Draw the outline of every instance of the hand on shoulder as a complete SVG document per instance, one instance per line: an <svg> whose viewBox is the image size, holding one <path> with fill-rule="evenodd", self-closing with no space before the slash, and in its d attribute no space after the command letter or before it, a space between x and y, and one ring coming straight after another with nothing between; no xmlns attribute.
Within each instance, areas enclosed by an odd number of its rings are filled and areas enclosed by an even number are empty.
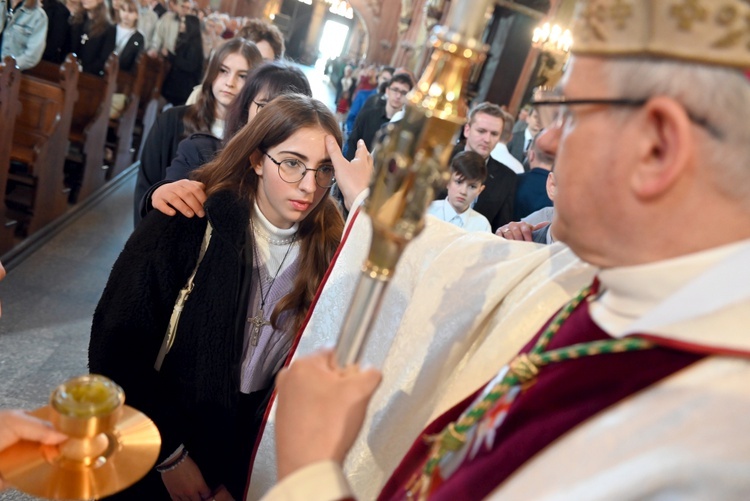
<svg viewBox="0 0 750 501"><path fill-rule="evenodd" d="M203 206L206 200L205 186L200 182L184 179L164 184L154 191L151 198L151 203L154 208L167 215L172 216L176 215L178 211L185 216L189 218L195 215L199 217L204 217L205 213Z"/></svg>

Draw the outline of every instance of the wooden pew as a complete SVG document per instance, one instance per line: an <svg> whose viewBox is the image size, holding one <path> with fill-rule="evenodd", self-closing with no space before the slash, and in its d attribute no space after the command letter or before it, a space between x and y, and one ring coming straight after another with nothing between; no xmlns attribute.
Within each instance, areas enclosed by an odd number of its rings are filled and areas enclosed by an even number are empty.
<svg viewBox="0 0 750 501"><path fill-rule="evenodd" d="M107 175L108 180L117 175L134 162L135 150L133 146L133 136L141 102L141 94L144 90L147 74L149 67L148 57L144 52L138 56L134 73L119 72L117 79L117 93L126 95L126 104L119 117L115 119L110 119L107 147L114 153Z"/></svg>
<svg viewBox="0 0 750 501"><path fill-rule="evenodd" d="M18 99L21 77L20 71L16 65L15 60L10 56L6 57L0 64L0 196L3 201L0 205L0 254L3 254L13 246L14 238L14 232L17 221L6 217L4 198L8 178L14 126L20 107Z"/></svg>
<svg viewBox="0 0 750 501"><path fill-rule="evenodd" d="M140 158L143 144L148 134L163 106L163 100L161 97L161 90L164 79L168 70L168 63L161 57L152 58L145 57L146 70L141 91L141 99L139 105L137 124L134 133L134 146L138 153L137 158Z"/></svg>
<svg viewBox="0 0 750 501"><path fill-rule="evenodd" d="M68 183L71 188L70 202L74 203L87 197L106 182L106 173L107 167L104 162L104 152L112 97L116 86L118 67L118 56L113 53L109 57L105 66L103 77L80 72L77 88L79 96L74 108L69 137L70 143L67 157L68 163L66 167ZM54 75L48 63L43 61L27 72L35 76L54 81Z"/></svg>
<svg viewBox="0 0 750 501"><path fill-rule="evenodd" d="M19 216L20 231L29 234L41 228L65 212L67 208L68 191L64 185L64 164L67 151L74 104L78 97L77 85L79 76L79 67L75 58L69 55L57 70L58 74L57 83L24 74L21 79L19 93L21 112L16 119L11 152L12 167L8 179L9 189L6 195L6 205L13 210L13 214Z"/></svg>
<svg viewBox="0 0 750 501"><path fill-rule="evenodd" d="M79 99L74 109L73 120L70 133L71 149L67 160L80 163L83 167L83 177L78 195L72 192L72 202L85 199L105 183L107 178L107 167L104 162L104 151L112 99L116 86L119 64L118 55L113 53L109 57L105 66L103 77L82 73L78 83Z"/></svg>

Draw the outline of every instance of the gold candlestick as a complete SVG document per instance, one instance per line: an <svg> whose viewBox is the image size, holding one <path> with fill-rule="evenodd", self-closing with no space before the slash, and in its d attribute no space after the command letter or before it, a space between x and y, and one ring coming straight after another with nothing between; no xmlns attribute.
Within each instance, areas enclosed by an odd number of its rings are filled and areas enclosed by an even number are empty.
<svg viewBox="0 0 750 501"><path fill-rule="evenodd" d="M436 29L431 40L433 51L430 62L421 79L409 95L403 119L389 126L373 152L375 172L365 210L372 220L373 234L370 251L341 330L335 355L338 366L343 367L357 362L375 319L385 290L406 245L421 232L424 225L424 215L437 190L444 186L447 180L447 167L456 134L465 121L466 109L463 93L471 68L483 60L486 48L478 38L486 18L486 10L489 4L484 0L470 6L465 3L453 6L449 16L449 27Z"/></svg>

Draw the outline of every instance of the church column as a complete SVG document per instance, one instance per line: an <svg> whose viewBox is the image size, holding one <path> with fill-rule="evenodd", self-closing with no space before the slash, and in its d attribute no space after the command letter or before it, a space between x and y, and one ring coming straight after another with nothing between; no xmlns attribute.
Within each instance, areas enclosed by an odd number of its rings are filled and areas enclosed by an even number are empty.
<svg viewBox="0 0 750 501"><path fill-rule="evenodd" d="M425 28L424 24L426 0L401 0L401 15L399 25L399 39L397 48L391 61L391 65L395 67L405 67L409 69L413 72L416 70L415 65L416 56L420 51L424 43L425 35Z"/></svg>
<svg viewBox="0 0 750 501"><path fill-rule="evenodd" d="M514 91L508 104L509 112L515 117L518 113L530 83L534 77L534 71L537 67L541 52L539 48L532 45L518 79ZM561 4L560 0L550 0L550 7L547 15L547 19L551 19L555 17Z"/></svg>
<svg viewBox="0 0 750 501"><path fill-rule="evenodd" d="M318 0L313 2L313 10L306 41L306 52L315 56L313 59L317 56L318 45L322 31L326 13L328 9L328 4L322 0Z"/></svg>
<svg viewBox="0 0 750 501"><path fill-rule="evenodd" d="M490 47L486 61L474 86L475 102L488 101L502 105L512 105L510 112L515 113L528 87L538 56L538 51L532 48L532 30L547 16L554 13L558 0L525 0L524 5L506 0L495 0L497 4L487 31L485 41Z"/></svg>

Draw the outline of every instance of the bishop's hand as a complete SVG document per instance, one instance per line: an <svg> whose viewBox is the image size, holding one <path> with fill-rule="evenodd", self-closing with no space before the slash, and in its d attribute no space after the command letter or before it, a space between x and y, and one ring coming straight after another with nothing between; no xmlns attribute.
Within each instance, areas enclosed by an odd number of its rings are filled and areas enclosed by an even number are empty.
<svg viewBox="0 0 750 501"><path fill-rule="evenodd" d="M282 370L277 377L278 404L276 414L276 442L279 480L300 469L317 462L333 460L341 464L360 431L369 401L381 380L381 373L374 369L361 370L357 365L343 369L336 367L333 351L327 350L297 360L287 369Z"/></svg>
<svg viewBox="0 0 750 501"><path fill-rule="evenodd" d="M368 187L371 179L374 167L373 159L362 140L358 140L357 149L355 155L351 162L346 160L341 151L333 136L326 136L326 148L334 167L336 182L344 198L344 204L348 210L352 210L351 206L359 194Z"/></svg>

